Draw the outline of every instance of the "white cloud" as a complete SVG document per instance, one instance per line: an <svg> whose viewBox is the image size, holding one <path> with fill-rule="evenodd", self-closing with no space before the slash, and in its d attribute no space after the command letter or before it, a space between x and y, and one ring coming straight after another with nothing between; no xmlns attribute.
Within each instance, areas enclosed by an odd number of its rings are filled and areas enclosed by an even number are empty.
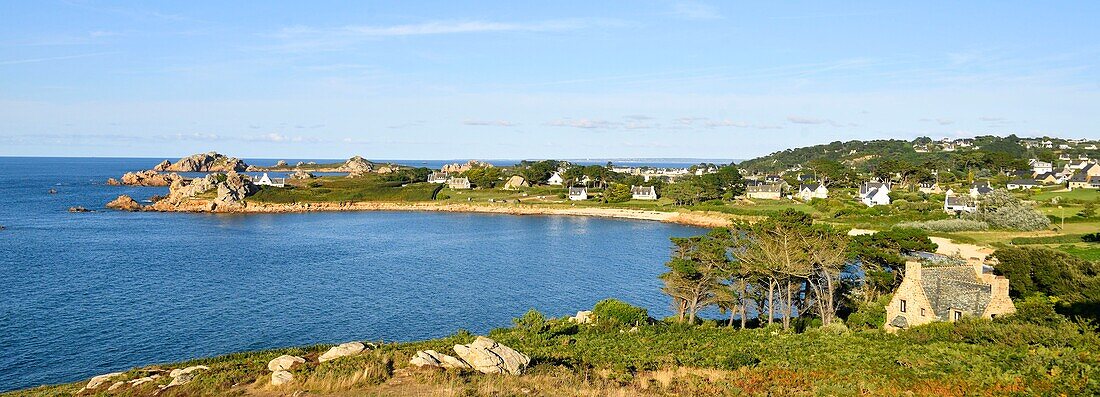
<svg viewBox="0 0 1100 397"><path fill-rule="evenodd" d="M475 126L490 126L509 127L516 126L519 124L510 121L504 120L486 121L488 120L466 120L462 122L464 125Z"/></svg>
<svg viewBox="0 0 1100 397"><path fill-rule="evenodd" d="M860 124L852 123L843 123L828 119L799 116L788 116L787 119L790 123L812 125L829 125L835 127L858 127Z"/></svg>
<svg viewBox="0 0 1100 397"><path fill-rule="evenodd" d="M581 119L567 119L559 119L547 123L548 126L581 128L586 129L605 129L614 128L617 124L605 120L581 118Z"/></svg>
<svg viewBox="0 0 1100 397"><path fill-rule="evenodd" d="M682 18L696 20L721 19L723 17L714 6L693 1L679 1L673 4L673 15Z"/></svg>

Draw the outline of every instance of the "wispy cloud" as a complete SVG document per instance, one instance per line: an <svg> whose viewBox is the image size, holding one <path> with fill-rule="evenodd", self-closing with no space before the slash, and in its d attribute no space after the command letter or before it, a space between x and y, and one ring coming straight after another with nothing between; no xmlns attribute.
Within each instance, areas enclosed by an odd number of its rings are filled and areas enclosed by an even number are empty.
<svg viewBox="0 0 1100 397"><path fill-rule="evenodd" d="M589 118L573 119L566 118L551 121L547 123L548 126L561 127L569 127L587 129L608 129L617 126L618 124L610 121L598 119L587 119Z"/></svg>
<svg viewBox="0 0 1100 397"><path fill-rule="evenodd" d="M284 28L269 36L285 42L276 49L293 50L315 49L322 50L341 48L361 41L397 37L504 32L547 32L575 30L599 26L624 25L621 21L605 19L582 18L523 22L469 21L433 21L411 24L389 25L351 25L335 27L294 26Z"/></svg>
<svg viewBox="0 0 1100 397"><path fill-rule="evenodd" d="M711 5L693 1L679 1L673 4L673 9L672 14L680 18L696 20L721 19L722 17L717 8Z"/></svg>
<svg viewBox="0 0 1100 397"><path fill-rule="evenodd" d="M932 119L930 118L923 118L918 121L925 122L934 122L940 125L949 125L954 124L954 120L947 119L941 118Z"/></svg>
<svg viewBox="0 0 1100 397"><path fill-rule="evenodd" d="M475 126L489 126L508 127L517 126L518 124L510 121L504 120L486 121L488 120L466 120L462 122L464 125Z"/></svg>
<svg viewBox="0 0 1100 397"><path fill-rule="evenodd" d="M810 125L829 125L835 127L858 127L858 124L854 123L843 123L828 119L810 117L800 116L788 116L787 119L790 123Z"/></svg>
<svg viewBox="0 0 1100 397"><path fill-rule="evenodd" d="M0 61L0 65L10 65L34 63L57 61L92 57L106 55L115 54L118 52L99 52L95 53L79 54L73 55L49 57L31 58Z"/></svg>

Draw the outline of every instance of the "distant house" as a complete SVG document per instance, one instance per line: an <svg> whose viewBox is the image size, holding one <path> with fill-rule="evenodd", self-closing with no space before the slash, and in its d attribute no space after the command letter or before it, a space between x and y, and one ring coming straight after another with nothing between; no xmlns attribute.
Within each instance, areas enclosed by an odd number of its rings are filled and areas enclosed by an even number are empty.
<svg viewBox="0 0 1100 397"><path fill-rule="evenodd" d="M860 201L869 207L879 205L889 205L891 202L889 195L891 188L889 183L869 182L861 185L859 193Z"/></svg>
<svg viewBox="0 0 1100 397"><path fill-rule="evenodd" d="M444 184L448 182L449 178L448 173L444 172L433 172L429 174L427 181L429 183L437 183Z"/></svg>
<svg viewBox="0 0 1100 397"><path fill-rule="evenodd" d="M939 184L934 182L924 182L919 184L918 189L919 192L927 194L935 194L942 193L942 190Z"/></svg>
<svg viewBox="0 0 1100 397"><path fill-rule="evenodd" d="M261 177L255 180L253 184L263 186L284 187L285 185L285 178L270 178L267 173L263 173Z"/></svg>
<svg viewBox="0 0 1100 397"><path fill-rule="evenodd" d="M631 189L632 198L638 200L658 200L657 193L654 186L633 186L632 184Z"/></svg>
<svg viewBox="0 0 1100 397"><path fill-rule="evenodd" d="M468 178L464 177L457 177L448 179L447 184L450 189L454 189L458 190L465 189L471 189L471 184Z"/></svg>
<svg viewBox="0 0 1100 397"><path fill-rule="evenodd" d="M564 179L562 177L559 172L554 172L547 181L548 185L556 186L560 186L564 183Z"/></svg>
<svg viewBox="0 0 1100 397"><path fill-rule="evenodd" d="M572 201L580 201L588 199L587 187L570 187L568 193L568 199Z"/></svg>
<svg viewBox="0 0 1100 397"><path fill-rule="evenodd" d="M968 213L975 212L977 209L975 202L972 198L965 196L957 196L952 193L954 192L950 192L945 196L944 205L944 212L952 214L957 214L965 212Z"/></svg>
<svg viewBox="0 0 1100 397"><path fill-rule="evenodd" d="M1020 180L1014 180L1008 183L1005 187L1009 190L1023 190L1035 188L1041 186L1041 183L1039 181L1032 179L1022 179Z"/></svg>
<svg viewBox="0 0 1100 397"><path fill-rule="evenodd" d="M1059 155L1059 160L1063 161L1067 161L1071 160L1071 156L1070 155L1066 153L1063 153Z"/></svg>
<svg viewBox="0 0 1100 397"><path fill-rule="evenodd" d="M1048 173L1044 174L1039 174L1035 176L1035 180L1042 184L1049 185L1054 185L1058 184L1063 183L1064 178L1058 174L1052 173Z"/></svg>
<svg viewBox="0 0 1100 397"><path fill-rule="evenodd" d="M1049 173L1053 172L1053 163L1040 161L1036 159L1032 159L1030 162L1031 169L1034 174L1040 174Z"/></svg>
<svg viewBox="0 0 1100 397"><path fill-rule="evenodd" d="M777 183L782 182L782 180L781 176L777 175L769 175L765 176L764 181L766 183Z"/></svg>
<svg viewBox="0 0 1100 397"><path fill-rule="evenodd" d="M529 183L520 175L513 175L504 183L503 189L508 190L515 190L524 187L530 187Z"/></svg>
<svg viewBox="0 0 1100 397"><path fill-rule="evenodd" d="M746 195L748 198L759 199L780 199L782 194L782 185L775 183L765 183L761 184L755 184L746 186Z"/></svg>
<svg viewBox="0 0 1100 397"><path fill-rule="evenodd" d="M1068 187L1070 190L1077 189L1100 189L1100 165L1090 163L1072 175L1068 180Z"/></svg>
<svg viewBox="0 0 1100 397"><path fill-rule="evenodd" d="M816 181L816 178L812 175L800 174L797 178L800 183L805 184L812 183Z"/></svg>
<svg viewBox="0 0 1100 397"><path fill-rule="evenodd" d="M828 198L829 191L823 184L817 183L813 183L809 184L804 184L800 186L796 196L803 201L809 201L815 198L824 199Z"/></svg>
<svg viewBox="0 0 1100 397"><path fill-rule="evenodd" d="M990 193L994 190L991 186L989 182L982 181L984 182L976 182L972 184L969 193L971 197L976 198Z"/></svg>
<svg viewBox="0 0 1100 397"><path fill-rule="evenodd" d="M931 322L946 321L954 322L968 316L989 318L1015 313L1015 308L1009 296L1009 279L992 274L992 269L977 261L962 264L952 261L925 264L910 260L906 265L904 278L886 309L886 330L891 332Z"/></svg>

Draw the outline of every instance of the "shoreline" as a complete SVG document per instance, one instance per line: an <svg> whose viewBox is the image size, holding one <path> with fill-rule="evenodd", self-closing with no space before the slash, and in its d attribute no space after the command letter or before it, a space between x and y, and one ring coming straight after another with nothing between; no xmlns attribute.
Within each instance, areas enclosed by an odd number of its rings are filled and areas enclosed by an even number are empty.
<svg viewBox="0 0 1100 397"><path fill-rule="evenodd" d="M277 204L248 202L242 207L210 210L211 200L192 199L175 206L154 204L144 207L145 211L162 212L195 212L235 214L286 213L360 211L395 211L440 212L496 214L524 216L533 215L554 215L577 216L652 221L707 228L730 226L733 222L733 215L713 212L685 211L661 211L612 208L572 207L560 208L537 205L526 205L504 204L499 205L420 203L382 202L345 202L341 203L321 202L286 204Z"/></svg>

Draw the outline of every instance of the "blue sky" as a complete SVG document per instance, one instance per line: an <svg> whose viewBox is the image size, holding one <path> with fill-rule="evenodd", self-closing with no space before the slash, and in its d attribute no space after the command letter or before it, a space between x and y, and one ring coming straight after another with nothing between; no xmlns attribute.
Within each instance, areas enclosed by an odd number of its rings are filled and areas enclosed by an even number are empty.
<svg viewBox="0 0 1100 397"><path fill-rule="evenodd" d="M650 157L747 158L786 148L836 140L1018 134L1100 138L1100 2L708 2L682 1L424 2L255 2L230 6L225 2L121 2L41 0L0 2L0 155L123 156L175 157L208 149L244 157L344 158L356 153L369 158L569 158Z"/></svg>

